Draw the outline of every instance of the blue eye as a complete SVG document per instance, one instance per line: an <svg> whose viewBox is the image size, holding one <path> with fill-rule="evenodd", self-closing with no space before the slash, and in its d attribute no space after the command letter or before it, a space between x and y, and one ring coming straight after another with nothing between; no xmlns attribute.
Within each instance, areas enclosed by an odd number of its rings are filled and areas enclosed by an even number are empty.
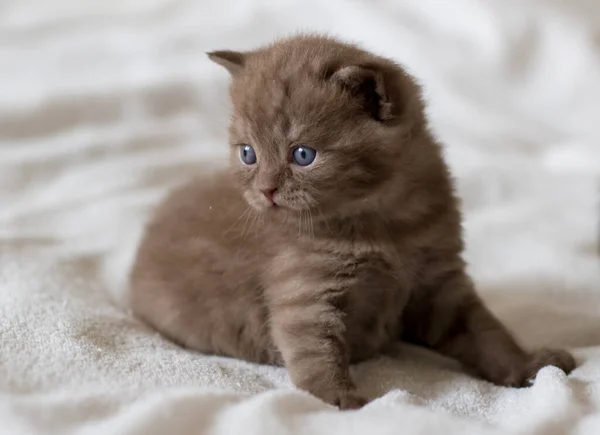
<svg viewBox="0 0 600 435"><path fill-rule="evenodd" d="M252 146L248 145L242 145L240 148L240 158L243 163L247 165L251 165L256 163L257 159L256 154Z"/></svg>
<svg viewBox="0 0 600 435"><path fill-rule="evenodd" d="M294 148L292 154L292 158L294 162L300 166L308 166L313 163L316 157L317 151L312 148L303 146L299 146Z"/></svg>

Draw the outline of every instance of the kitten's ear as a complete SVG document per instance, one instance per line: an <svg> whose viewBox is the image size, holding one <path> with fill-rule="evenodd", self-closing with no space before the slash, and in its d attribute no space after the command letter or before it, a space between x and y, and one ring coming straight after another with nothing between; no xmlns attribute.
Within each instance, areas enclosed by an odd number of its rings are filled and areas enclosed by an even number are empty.
<svg viewBox="0 0 600 435"><path fill-rule="evenodd" d="M383 74L375 69L358 66L345 66L336 71L332 76L333 80L339 83L351 92L354 96L360 100L364 108L371 117L379 121L383 122L391 120L394 116L392 109L392 102L390 96L386 90Z"/></svg>
<svg viewBox="0 0 600 435"><path fill-rule="evenodd" d="M243 69L245 62L245 54L241 52L232 51L226 50L216 51L206 53L211 60L227 69L232 76L236 74Z"/></svg>

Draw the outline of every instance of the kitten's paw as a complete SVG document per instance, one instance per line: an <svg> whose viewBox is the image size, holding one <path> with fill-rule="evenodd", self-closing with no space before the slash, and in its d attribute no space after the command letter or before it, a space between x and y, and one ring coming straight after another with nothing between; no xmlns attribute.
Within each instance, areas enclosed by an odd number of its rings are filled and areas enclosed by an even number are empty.
<svg viewBox="0 0 600 435"><path fill-rule="evenodd" d="M349 392L340 396L339 396L338 400L336 404L341 410L345 410L358 409L362 407L368 403L368 400L357 394L352 392Z"/></svg>
<svg viewBox="0 0 600 435"><path fill-rule="evenodd" d="M571 373L576 366L575 360L571 354L563 350L553 349L542 349L532 353L527 369L527 377L525 380L525 384L531 384L533 380L541 368L548 366L552 366L562 369L567 375Z"/></svg>
<svg viewBox="0 0 600 435"><path fill-rule="evenodd" d="M576 367L576 363L572 355L563 350L551 349L542 349L532 353L524 367L517 368L508 376L500 382L500 385L519 388L531 386L539 370L547 366L553 366L559 368L564 371L567 375Z"/></svg>
<svg viewBox="0 0 600 435"><path fill-rule="evenodd" d="M322 400L337 407L341 410L347 410L358 409L362 407L368 403L368 400L364 398L358 394L353 390L342 390L338 391L333 391L329 393L323 394L318 395Z"/></svg>

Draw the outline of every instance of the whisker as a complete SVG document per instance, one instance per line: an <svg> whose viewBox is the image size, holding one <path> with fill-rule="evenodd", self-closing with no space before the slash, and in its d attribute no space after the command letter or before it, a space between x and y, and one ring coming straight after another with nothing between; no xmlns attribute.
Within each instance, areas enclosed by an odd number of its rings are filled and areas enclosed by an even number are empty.
<svg viewBox="0 0 600 435"><path fill-rule="evenodd" d="M318 212L321 219L324 223L328 230L330 234L333 234L333 232L329 224L329 222L327 218L322 212L320 208L317 208L317 212Z"/></svg>
<svg viewBox="0 0 600 435"><path fill-rule="evenodd" d="M227 235L238 223L241 219L251 211L251 207L249 206L246 207L246 208L240 215L236 220L226 231L222 233L221 237L223 237Z"/></svg>
<svg viewBox="0 0 600 435"><path fill-rule="evenodd" d="M312 213L310 209L307 209L308 217L309 220L308 221L310 225L311 239L312 237L313 243L315 239L315 237L314 225Z"/></svg>
<svg viewBox="0 0 600 435"><path fill-rule="evenodd" d="M248 230L248 234L250 234L251 233L253 228L256 230L258 230L258 226L256 226L257 221L258 221L262 214L263 213L257 212L256 212L249 226ZM257 237L257 231L255 231L255 240Z"/></svg>
<svg viewBox="0 0 600 435"><path fill-rule="evenodd" d="M258 240L259 234L259 230L264 227L264 214L260 212L259 217L258 224L255 228L255 239Z"/></svg>
<svg viewBox="0 0 600 435"><path fill-rule="evenodd" d="M246 217L243 228L241 233L241 237L244 238L246 233L246 227L248 226L249 220L251 216L256 216L252 213L254 213L254 210L251 210L251 214L250 212Z"/></svg>

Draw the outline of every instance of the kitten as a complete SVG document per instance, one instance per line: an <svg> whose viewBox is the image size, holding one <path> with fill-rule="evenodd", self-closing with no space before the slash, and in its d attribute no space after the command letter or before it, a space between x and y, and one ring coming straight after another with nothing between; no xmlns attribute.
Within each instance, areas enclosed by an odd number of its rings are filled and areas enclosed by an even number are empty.
<svg viewBox="0 0 600 435"><path fill-rule="evenodd" d="M400 65L326 36L296 36L250 52L216 51L208 56L231 73L230 93L234 108L230 129L230 169L200 177L171 193L147 228L131 277L131 301L134 312L171 339L200 352L225 355L260 363L285 365L295 385L344 410L365 404L349 374L349 364L376 356L389 343L402 339L429 347L456 359L484 379L503 386L525 387L541 367L553 364L568 373L576 366L572 356L561 350L524 351L480 300L465 269L460 213L449 173L438 144L428 129L419 87Z"/></svg>

